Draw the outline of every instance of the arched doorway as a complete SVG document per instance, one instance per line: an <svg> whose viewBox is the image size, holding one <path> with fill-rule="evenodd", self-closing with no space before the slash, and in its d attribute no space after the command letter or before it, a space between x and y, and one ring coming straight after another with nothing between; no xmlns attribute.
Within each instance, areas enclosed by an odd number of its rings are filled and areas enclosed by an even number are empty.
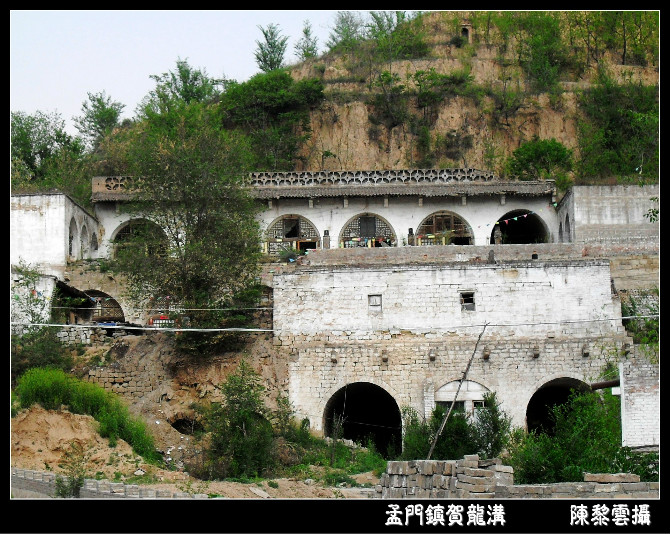
<svg viewBox="0 0 670 534"><path fill-rule="evenodd" d="M552 409L556 406L566 403L572 390L585 391L590 389L588 384L576 379L567 377L552 380L543 385L533 394L528 404L526 412L526 419L527 431L532 431L553 434L553 422L551 418Z"/></svg>
<svg viewBox="0 0 670 534"><path fill-rule="evenodd" d="M283 249L307 250L319 248L320 238L319 233L313 223L304 217L297 215L286 215L277 219L270 224L266 233L267 247L267 252L272 255L277 255Z"/></svg>
<svg viewBox="0 0 670 534"><path fill-rule="evenodd" d="M68 255L71 259L75 260L77 259L76 255L78 251L78 234L77 225L73 217L70 222L69 228L68 241Z"/></svg>
<svg viewBox="0 0 670 534"><path fill-rule="evenodd" d="M135 219L128 222L119 228L112 240L114 244L114 255L125 249L133 249L149 256L165 254L168 249L168 242L167 237L161 228L154 222L144 219Z"/></svg>
<svg viewBox="0 0 670 534"><path fill-rule="evenodd" d="M545 243L549 242L549 233L545 224L537 214L531 211L523 209L510 211L497 220L490 237L490 244L496 244L496 239L503 244L522 244Z"/></svg>
<svg viewBox="0 0 670 534"><path fill-rule="evenodd" d="M421 222L416 231L416 245L444 245L449 244L464 245L468 245L472 244L473 233L467 222L455 213L448 211L440 211L431 214Z"/></svg>
<svg viewBox="0 0 670 534"><path fill-rule="evenodd" d="M373 442L377 451L385 457L390 458L396 456L402 450L402 423L400 410L394 398L381 387L369 382L358 382L348 384L336 392L327 403L324 412L324 432L327 437L333 437L338 426L341 425L341 438L352 440L366 446L369 440Z"/></svg>
<svg viewBox="0 0 670 534"><path fill-rule="evenodd" d="M372 213L364 213L355 216L346 223L342 230L338 241L343 248L367 247L374 247L397 246L397 240L396 235L391 225L384 218Z"/></svg>
<svg viewBox="0 0 670 534"><path fill-rule="evenodd" d="M118 302L113 298L104 292L96 290L89 290L85 291L90 300L88 307L89 316L88 320L97 323L105 323L112 322L121 323L125 322L125 318L123 310Z"/></svg>

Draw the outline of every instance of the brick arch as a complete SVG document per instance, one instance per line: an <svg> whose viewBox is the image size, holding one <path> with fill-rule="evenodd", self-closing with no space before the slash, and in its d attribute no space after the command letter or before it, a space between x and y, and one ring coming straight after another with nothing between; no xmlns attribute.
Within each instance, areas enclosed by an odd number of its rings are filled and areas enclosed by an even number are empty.
<svg viewBox="0 0 670 534"><path fill-rule="evenodd" d="M537 395L546 395L554 400L559 404L566 398L569 390L577 387L584 390L590 390L589 384L585 381L583 377L569 371L557 373L545 377L534 384L530 394L523 399L521 406L524 407L524 419L526 430L533 430L537 429L537 408L541 403L537 400ZM529 421L529 417L534 420ZM552 391L560 393L552 393Z"/></svg>
<svg viewBox="0 0 670 534"><path fill-rule="evenodd" d="M81 259L88 259L90 255L90 241L89 236L88 229L85 222L81 230L80 246L81 252Z"/></svg>
<svg viewBox="0 0 670 534"><path fill-rule="evenodd" d="M356 382L368 382L377 386L385 390L396 402L400 406L398 402L399 395L397 391L385 382L374 377L365 377L365 379L357 380L358 379L346 380L339 380L335 385L331 386L325 395L319 399L318 412L319 413L323 414L326 405L335 393L347 385Z"/></svg>
<svg viewBox="0 0 670 534"><path fill-rule="evenodd" d="M385 384L381 385L376 381L364 379L346 381L336 389L332 389L321 408L322 418L322 428L324 436L332 436L337 422L341 422L342 437L365 445L370 439L380 454L394 458L402 449L403 424L401 407L395 396L391 394Z"/></svg>
<svg viewBox="0 0 670 534"><path fill-rule="evenodd" d="M291 247L300 250L315 248L319 248L321 238L318 230L315 224L307 218L301 215L295 214L286 214L276 218L270 223L265 231L265 241L267 245L267 252L270 254L278 254L281 248Z"/></svg>
<svg viewBox="0 0 670 534"><path fill-rule="evenodd" d="M423 219L416 229L416 244L426 245L455 244L462 244L471 245L474 238L474 234L471 225L462 217L453 211L445 210L440 210L432 213Z"/></svg>
<svg viewBox="0 0 670 534"><path fill-rule="evenodd" d="M493 225L490 236L490 244L495 244L497 230L509 237L502 244L525 244L541 242L551 242L551 233L547 223L539 213L526 209L521 209L514 209L507 212L497 219Z"/></svg>
<svg viewBox="0 0 670 534"><path fill-rule="evenodd" d="M114 242L118 238L120 233L126 228L134 224L143 223L148 223L154 226L158 230L167 238L164 231L158 224L151 220L146 218L138 217L140 218L135 218L129 219L119 224L113 231L110 235L109 240L110 242Z"/></svg>
<svg viewBox="0 0 670 534"><path fill-rule="evenodd" d="M345 222L338 237L338 243L345 248L352 248L362 246L366 246L371 241L373 242L372 246L383 246L382 241L389 246L397 246L398 241L396 232L391 224L384 217L372 212L363 212L355 215ZM370 219L374 219L374 228L372 228L373 221ZM373 235L364 235L362 234L375 234Z"/></svg>

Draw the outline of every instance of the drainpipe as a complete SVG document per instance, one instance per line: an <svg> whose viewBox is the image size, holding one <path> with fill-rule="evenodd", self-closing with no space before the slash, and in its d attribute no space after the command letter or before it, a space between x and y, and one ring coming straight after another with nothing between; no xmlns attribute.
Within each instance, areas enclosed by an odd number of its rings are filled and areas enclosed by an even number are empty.
<svg viewBox="0 0 670 534"><path fill-rule="evenodd" d="M594 391L611 387L615 387L620 386L620 377L615 379L591 384L591 390Z"/></svg>

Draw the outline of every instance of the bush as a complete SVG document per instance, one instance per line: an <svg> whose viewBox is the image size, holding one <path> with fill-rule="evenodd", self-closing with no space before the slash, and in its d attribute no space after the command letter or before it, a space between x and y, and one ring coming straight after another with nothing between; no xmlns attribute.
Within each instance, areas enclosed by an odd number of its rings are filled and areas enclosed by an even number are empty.
<svg viewBox="0 0 670 534"><path fill-rule="evenodd" d="M205 427L209 433L209 439L205 449L205 464L201 467L202 475L210 479L255 477L271 472L276 463L272 448L274 436L273 428L268 418L270 414L265 407L261 396L264 389L260 382L260 377L246 361L242 360L237 369L221 386L224 400L222 404L214 403L204 411L204 419Z"/></svg>
<svg viewBox="0 0 670 534"><path fill-rule="evenodd" d="M504 412L500 408L495 392L484 395L484 408L477 411L477 416L472 423L472 437L479 455L485 458L493 458L499 455L507 445L511 430L511 418Z"/></svg>
<svg viewBox="0 0 670 534"><path fill-rule="evenodd" d="M528 484L583 481L583 473L615 473L623 471L637 474L645 481L658 480L658 468L654 467L656 455L636 455L629 448L621 447L621 419L619 399L607 392L579 392L573 391L565 404L555 406L551 412L555 425L553 436L533 432L526 434L521 429L514 432L509 446L510 455L509 462L515 470L515 482Z"/></svg>
<svg viewBox="0 0 670 534"><path fill-rule="evenodd" d="M81 489L83 486L86 474L86 466L90 455L84 450L82 445L75 441L71 441L69 449L64 452L62 463L58 465L65 470L65 478L57 474L55 480L55 496L63 498L79 498Z"/></svg>
<svg viewBox="0 0 670 534"><path fill-rule="evenodd" d="M476 417L470 417L461 411L453 410L435 444L431 459L458 459L467 454L479 454L489 458L497 456L508 442L511 428L511 418L500 409L495 393L489 393L484 398L484 407L477 410ZM443 406L437 405L428 421L420 419L416 411L406 406L402 411L405 431L401 459L406 460L427 458L432 444L439 430L448 409Z"/></svg>
<svg viewBox="0 0 670 534"><path fill-rule="evenodd" d="M58 338L55 330L47 327L21 335L11 335L11 382L15 385L17 378L31 368L39 366L46 367L67 371L73 367L73 358L70 351Z"/></svg>
<svg viewBox="0 0 670 534"><path fill-rule="evenodd" d="M553 139L541 139L535 136L532 140L522 143L513 153L506 163L506 169L507 173L521 180L533 180L554 179L558 176L557 184L566 187L569 182L566 177L566 173L571 171L573 163L572 158L572 151L568 149L561 143Z"/></svg>

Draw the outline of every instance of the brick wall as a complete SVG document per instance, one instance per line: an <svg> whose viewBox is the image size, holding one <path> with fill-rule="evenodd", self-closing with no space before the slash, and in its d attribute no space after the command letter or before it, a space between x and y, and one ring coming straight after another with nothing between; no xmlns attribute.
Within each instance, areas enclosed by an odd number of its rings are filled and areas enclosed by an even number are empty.
<svg viewBox="0 0 670 534"><path fill-rule="evenodd" d="M619 364L619 374L621 382L621 389L624 393L622 405L622 441L624 446L639 448L649 448L653 450L659 446L660 442L660 366L658 359L644 351L644 347L635 347L635 352L631 353L630 357Z"/></svg>

